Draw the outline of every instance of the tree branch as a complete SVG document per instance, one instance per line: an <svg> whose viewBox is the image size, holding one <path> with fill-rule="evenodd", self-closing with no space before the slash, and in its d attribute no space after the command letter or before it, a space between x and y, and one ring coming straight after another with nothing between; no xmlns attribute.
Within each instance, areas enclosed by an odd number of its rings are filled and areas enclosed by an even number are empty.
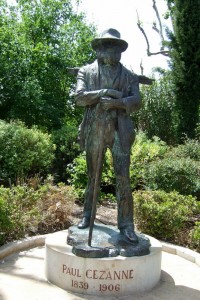
<svg viewBox="0 0 200 300"><path fill-rule="evenodd" d="M141 21L139 20L138 11L137 14L138 18L137 25L138 27L142 33L146 41L147 47L147 55L149 56L156 55L160 54L165 56L169 56L169 51L165 50L161 50L157 52L151 52L150 50L150 46L149 41L144 29L143 28L141 24Z"/></svg>
<svg viewBox="0 0 200 300"><path fill-rule="evenodd" d="M161 41L164 42L164 38L163 34L162 25L159 12L157 8L156 2L155 0L151 0L153 1L153 8L156 14L157 19L159 23L159 30L157 31L159 34L161 38Z"/></svg>
<svg viewBox="0 0 200 300"><path fill-rule="evenodd" d="M141 75L143 75L144 71L143 63L141 59L140 67L141 71Z"/></svg>
<svg viewBox="0 0 200 300"><path fill-rule="evenodd" d="M146 34L141 24L142 24L139 18L138 12L136 10L138 20L137 23L138 28L139 28L143 35L146 41L147 47L147 55L150 56L150 47L148 39Z"/></svg>
<svg viewBox="0 0 200 300"><path fill-rule="evenodd" d="M153 23L152 29L155 30L160 36L160 32L158 28L157 27L156 22L153 22Z"/></svg>
<svg viewBox="0 0 200 300"><path fill-rule="evenodd" d="M158 55L160 54L164 56L169 57L169 53L171 53L167 50L160 50L162 51L154 52L149 52L149 56Z"/></svg>

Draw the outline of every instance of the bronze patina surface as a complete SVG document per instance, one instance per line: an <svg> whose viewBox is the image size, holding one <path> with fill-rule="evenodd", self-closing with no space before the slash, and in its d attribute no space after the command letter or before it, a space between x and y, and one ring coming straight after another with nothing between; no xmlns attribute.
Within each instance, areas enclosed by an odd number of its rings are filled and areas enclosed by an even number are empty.
<svg viewBox="0 0 200 300"><path fill-rule="evenodd" d="M127 49L128 43L121 38L120 34L117 30L110 28L102 33L100 37L92 40L92 47L96 52L97 58L94 62L79 69L77 77L77 83L75 96L76 104L85 108L83 120L80 126L80 144L82 149L86 151L88 183L86 189L83 214L83 218L78 225L79 230L83 230L89 227L89 231L88 246L91 246L93 228L96 211L96 204L98 199L101 180L103 161L106 149L109 148L112 154L114 168L116 180L116 198L118 206L118 227L120 234L120 240L117 241L121 244L121 238L123 238L134 246L139 245L139 237L135 232L133 218L133 201L130 183L129 169L130 165L130 151L135 138L134 126L131 119L130 114L134 113L140 108L141 104L139 89L139 80L138 76L126 68L120 63L121 53Z"/></svg>

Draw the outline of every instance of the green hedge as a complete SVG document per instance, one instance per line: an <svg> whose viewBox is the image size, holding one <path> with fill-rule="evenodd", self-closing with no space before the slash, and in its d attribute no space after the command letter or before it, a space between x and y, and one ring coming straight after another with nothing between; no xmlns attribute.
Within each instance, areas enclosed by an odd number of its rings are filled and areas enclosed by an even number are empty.
<svg viewBox="0 0 200 300"><path fill-rule="evenodd" d="M171 145L176 144L176 137L177 117L174 94L173 89L173 83L169 72L165 74L158 79L150 86L144 85L141 87L142 105L141 109L133 115L136 127L137 128L147 133L148 138L152 138L153 136L157 136L164 141Z"/></svg>
<svg viewBox="0 0 200 300"><path fill-rule="evenodd" d="M13 183L19 178L25 178L39 173L45 175L49 172L54 156L55 147L51 140L51 136L47 134L43 133L35 127L29 129L22 123L17 122L7 123L1 120L0 123L0 178L3 182L8 184L9 178Z"/></svg>
<svg viewBox="0 0 200 300"><path fill-rule="evenodd" d="M135 214L135 221L139 230L145 233L155 237L162 240L171 241L175 242L179 244L187 244L190 239L190 231L193 229L195 216L200 215L200 203L194 197L190 196L183 196L176 192L167 193L163 191L138 191L133 194L134 198Z"/></svg>
<svg viewBox="0 0 200 300"><path fill-rule="evenodd" d="M145 170L144 174L144 178L146 189L157 190L161 189L167 192L176 191L184 195L189 195L200 196L200 164L190 159L178 159L167 158L150 163Z"/></svg>
<svg viewBox="0 0 200 300"><path fill-rule="evenodd" d="M169 147L166 144L166 143L161 140L157 137L155 135L152 139L148 139L146 133L139 131L136 137L136 140L131 150L131 155L130 174L132 190L133 189L143 188L144 184L143 173L145 169L149 164L151 162L163 157L167 151Z"/></svg>
<svg viewBox="0 0 200 300"><path fill-rule="evenodd" d="M177 146L178 147L171 148L171 150L165 155L174 158L189 158L195 161L200 161L200 141L197 139L192 139L194 140L188 139L187 139L183 142L185 143Z"/></svg>
<svg viewBox="0 0 200 300"><path fill-rule="evenodd" d="M195 222L195 225L193 229L191 230L190 235L191 240L191 244L199 253L200 251L200 222L198 221L199 222Z"/></svg>
<svg viewBox="0 0 200 300"><path fill-rule="evenodd" d="M71 210L76 196L72 188L63 184L53 185L51 178L46 180L43 185L38 184L38 178L31 178L26 185L18 185L11 188L0 187L0 245L10 241L25 237L25 236L30 235L49 233L66 228L70 225L71 220L70 219Z"/></svg>
<svg viewBox="0 0 200 300"><path fill-rule="evenodd" d="M6 239L6 233L13 230L12 215L11 211L10 213L11 204L3 198L2 197L1 188L0 191L0 245L3 245Z"/></svg>
<svg viewBox="0 0 200 300"><path fill-rule="evenodd" d="M87 177L86 155L84 151L78 157L73 160L73 163L67 165L67 173L70 174L70 178L68 181L75 189L80 200L83 200L86 187L88 178ZM102 172L101 191L100 198L108 197L112 199L113 199L113 195L115 184L114 172L112 164L112 159L110 151L108 150L105 155L103 170Z"/></svg>
<svg viewBox="0 0 200 300"><path fill-rule="evenodd" d="M78 138L78 126L71 124L66 123L61 129L53 131L52 134L52 138L53 142L56 146L55 157L52 170L54 175L54 179L58 182L62 181L66 182L69 177L69 175L66 171L66 166L70 163L77 157L80 152L79 147L77 142Z"/></svg>
<svg viewBox="0 0 200 300"><path fill-rule="evenodd" d="M165 190L166 192L170 192L175 190L184 195L191 195L196 196L200 199L200 143L196 140L187 140L184 145L180 145L171 149L170 151L166 152L165 156L161 159L157 159L149 163L145 168L143 174L143 178L145 185L146 189L157 190Z"/></svg>

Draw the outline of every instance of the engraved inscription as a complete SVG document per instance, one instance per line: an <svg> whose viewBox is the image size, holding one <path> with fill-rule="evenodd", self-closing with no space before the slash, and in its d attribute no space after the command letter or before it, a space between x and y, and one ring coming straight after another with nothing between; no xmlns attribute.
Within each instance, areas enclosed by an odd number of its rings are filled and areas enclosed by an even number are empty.
<svg viewBox="0 0 200 300"><path fill-rule="evenodd" d="M63 264L62 272L69 275L76 277L81 277L80 272L80 270L76 268L68 267L67 265Z"/></svg>
<svg viewBox="0 0 200 300"><path fill-rule="evenodd" d="M114 284L108 284L110 285L104 284L100 284L99 287L99 291L103 292L107 291L111 291L109 292L114 291L119 292L120 290L120 284L112 285Z"/></svg>
<svg viewBox="0 0 200 300"><path fill-rule="evenodd" d="M110 271L102 270L96 270L88 269L86 272L86 277L89 279L107 280L119 280L128 279L132 279L134 278L133 275L134 270L133 269L129 270Z"/></svg>
<svg viewBox="0 0 200 300"><path fill-rule="evenodd" d="M96 288L101 292L119 292L121 289L121 284L118 283L119 281L124 280L133 279L134 277L134 271L133 269L125 270L106 270L88 269L83 273L81 270L75 267L70 267L63 263L62 268L62 273L71 277L71 285L73 288L86 290L89 289L89 283L92 280L100 280L101 282ZM86 281L81 280L81 278L85 278L88 279L88 282ZM113 281L113 283L107 283L104 281Z"/></svg>
<svg viewBox="0 0 200 300"><path fill-rule="evenodd" d="M84 290L88 289L89 286L87 282L78 281L74 280L72 280L72 287L82 289L86 289Z"/></svg>

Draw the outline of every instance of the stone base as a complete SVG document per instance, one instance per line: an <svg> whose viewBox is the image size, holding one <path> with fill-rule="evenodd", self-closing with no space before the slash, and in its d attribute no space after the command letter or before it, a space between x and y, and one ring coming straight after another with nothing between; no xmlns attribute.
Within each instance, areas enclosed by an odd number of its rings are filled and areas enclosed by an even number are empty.
<svg viewBox="0 0 200 300"><path fill-rule="evenodd" d="M150 254L142 256L126 257L122 256L103 258L90 258L78 257L72 253L72 246L66 244L68 229L51 235L46 240L45 270L47 279L52 283L61 288L73 292L88 295L109 296L118 297L146 292L152 289L160 281L161 267L161 243L152 237L148 237L151 243Z"/></svg>

